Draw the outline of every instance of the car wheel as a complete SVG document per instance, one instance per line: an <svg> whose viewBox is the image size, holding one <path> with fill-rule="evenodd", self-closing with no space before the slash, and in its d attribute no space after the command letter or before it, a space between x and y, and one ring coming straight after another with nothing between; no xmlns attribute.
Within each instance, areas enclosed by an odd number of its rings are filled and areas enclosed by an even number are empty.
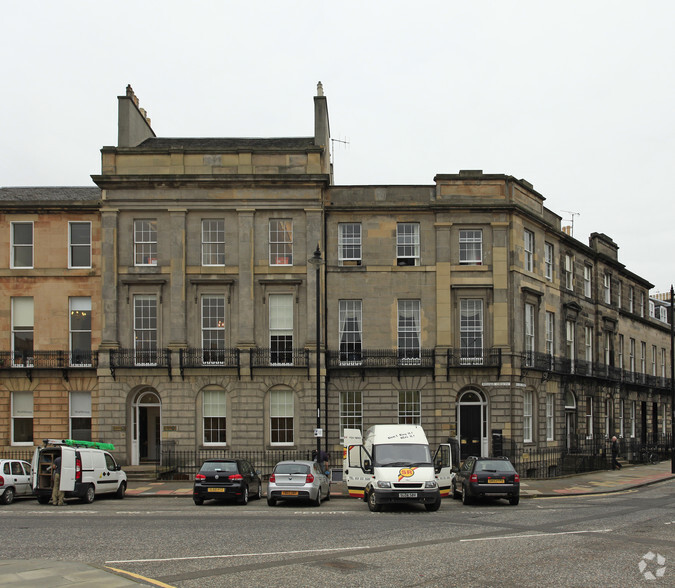
<svg viewBox="0 0 675 588"><path fill-rule="evenodd" d="M248 503L249 497L249 493L248 486L244 486L243 492L242 496L240 500L240 504L245 505L249 504Z"/></svg>
<svg viewBox="0 0 675 588"><path fill-rule="evenodd" d="M276 499L272 498L267 498L267 502L268 506L272 507L276 505L277 502Z"/></svg>
<svg viewBox="0 0 675 588"><path fill-rule="evenodd" d="M193 501L195 505L199 506L203 505L204 501L205 500L201 497L193 497Z"/></svg>
<svg viewBox="0 0 675 588"><path fill-rule="evenodd" d="M262 498L262 484L260 481L258 484L258 488L256 496L256 499L259 500Z"/></svg>
<svg viewBox="0 0 675 588"><path fill-rule="evenodd" d="M93 485L89 485L86 490L85 494L82 499L86 504L90 504L94 502L95 496L95 489Z"/></svg>
<svg viewBox="0 0 675 588"><path fill-rule="evenodd" d="M515 506L519 504L519 496L515 496L517 497L510 497L509 500L510 505Z"/></svg>
<svg viewBox="0 0 675 588"><path fill-rule="evenodd" d="M467 505L471 504L472 500L464 486L462 486L462 491L461 495L462 499L462 504Z"/></svg>
<svg viewBox="0 0 675 588"><path fill-rule="evenodd" d="M8 487L2 495L1 500L2 504L8 505L12 503L14 500L15 493L14 492L14 488L10 487Z"/></svg>
<svg viewBox="0 0 675 588"><path fill-rule="evenodd" d="M370 512L380 512L382 507L381 505L376 503L376 497L374 491L372 491L368 494L367 501Z"/></svg>
<svg viewBox="0 0 675 588"><path fill-rule="evenodd" d="M437 499L434 503L429 503L425 504L425 507L428 512L433 512L438 511L441 505L441 499L440 494Z"/></svg>
<svg viewBox="0 0 675 588"><path fill-rule="evenodd" d="M329 484L326 495L325 500L328 501L331 499L330 490L330 484Z"/></svg>
<svg viewBox="0 0 675 588"><path fill-rule="evenodd" d="M126 482L121 482L115 494L115 498L118 499L124 499L126 490Z"/></svg>
<svg viewBox="0 0 675 588"><path fill-rule="evenodd" d="M460 496L460 494L461 493L457 492L455 481L453 480L451 487L451 495L453 499L458 499Z"/></svg>
<svg viewBox="0 0 675 588"><path fill-rule="evenodd" d="M40 504L48 504L50 500L50 496L46 495L40 495L42 496L38 496L37 499Z"/></svg>

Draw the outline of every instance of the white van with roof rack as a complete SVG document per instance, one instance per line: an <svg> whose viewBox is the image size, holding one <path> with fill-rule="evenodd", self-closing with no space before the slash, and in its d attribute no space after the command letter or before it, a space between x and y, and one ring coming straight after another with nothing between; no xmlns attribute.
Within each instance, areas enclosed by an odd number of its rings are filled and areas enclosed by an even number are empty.
<svg viewBox="0 0 675 588"><path fill-rule="evenodd" d="M92 503L97 494L112 493L118 499L124 498L127 485L127 477L110 452L114 450L114 445L110 444L86 441L45 439L43 446L36 449L32 464L32 488L39 502L43 504L48 503L52 495L54 474L54 462L57 457L61 457L60 490L64 492L66 498L76 497L87 503Z"/></svg>

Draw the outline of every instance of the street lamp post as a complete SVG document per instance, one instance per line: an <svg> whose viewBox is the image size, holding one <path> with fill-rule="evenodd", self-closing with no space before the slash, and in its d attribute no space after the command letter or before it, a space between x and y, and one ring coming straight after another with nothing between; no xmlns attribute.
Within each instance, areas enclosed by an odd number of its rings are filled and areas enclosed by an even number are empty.
<svg viewBox="0 0 675 588"><path fill-rule="evenodd" d="M318 242L317 247L312 257L308 260L310 264L314 265L316 270L316 358L316 427L317 431L316 442L316 459L320 462L321 438L318 433L321 428L321 416L320 418L321 402L320 369L320 343L321 339L320 312L320 269L323 262Z"/></svg>

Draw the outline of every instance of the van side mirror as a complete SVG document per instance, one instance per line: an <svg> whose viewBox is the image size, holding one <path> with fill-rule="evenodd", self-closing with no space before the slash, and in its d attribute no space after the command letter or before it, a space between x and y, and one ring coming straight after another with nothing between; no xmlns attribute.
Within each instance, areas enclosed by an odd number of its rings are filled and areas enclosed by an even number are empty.
<svg viewBox="0 0 675 588"><path fill-rule="evenodd" d="M373 473L373 469L370 460L364 460L363 465L363 471L366 473Z"/></svg>
<svg viewBox="0 0 675 588"><path fill-rule="evenodd" d="M117 464L116 467L116 471L121 471L121 465Z"/></svg>

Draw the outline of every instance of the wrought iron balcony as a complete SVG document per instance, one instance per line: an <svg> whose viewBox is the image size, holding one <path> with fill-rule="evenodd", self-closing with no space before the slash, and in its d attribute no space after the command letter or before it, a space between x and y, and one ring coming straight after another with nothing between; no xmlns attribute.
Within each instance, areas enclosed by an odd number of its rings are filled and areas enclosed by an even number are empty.
<svg viewBox="0 0 675 588"><path fill-rule="evenodd" d="M111 376L115 379L117 368L166 368L168 371L169 379L171 379L171 353L169 349L135 349L121 348L119 349L111 349L109 352Z"/></svg>
<svg viewBox="0 0 675 588"><path fill-rule="evenodd" d="M47 351L20 352L18 351L0 351L0 369L24 369L29 380L32 381L32 370L36 370L59 369L63 371L63 378L68 382L68 371L75 369L96 369L98 365L98 351L75 351L51 350Z"/></svg>
<svg viewBox="0 0 675 588"><path fill-rule="evenodd" d="M179 366L181 377L184 378L184 372L185 368L236 368L238 379L240 376L240 352L239 348L221 349L189 348L183 348L179 350Z"/></svg>
<svg viewBox="0 0 675 588"><path fill-rule="evenodd" d="M261 348L254 348L249 350L251 359L250 363L251 367L309 367L309 350L303 348L283 349Z"/></svg>
<svg viewBox="0 0 675 588"><path fill-rule="evenodd" d="M354 350L346 351L327 351L326 362L329 368L401 368L412 367L433 368L435 364L435 351L431 349L404 350L394 349L363 349L359 351Z"/></svg>
<svg viewBox="0 0 675 588"><path fill-rule="evenodd" d="M477 348L461 349L448 349L447 354L447 364L448 368L453 367L497 367L501 368L502 362L502 350L499 348Z"/></svg>

